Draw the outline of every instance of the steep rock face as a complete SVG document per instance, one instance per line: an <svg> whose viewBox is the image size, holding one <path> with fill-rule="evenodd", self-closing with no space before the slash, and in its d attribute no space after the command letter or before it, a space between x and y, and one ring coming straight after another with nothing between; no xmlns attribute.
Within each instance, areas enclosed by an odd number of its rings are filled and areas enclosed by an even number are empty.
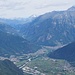
<svg viewBox="0 0 75 75"><path fill-rule="evenodd" d="M16 68L16 64L15 66L11 61L7 60L2 60L4 61L0 60L0 75L24 75L22 71L23 70L20 70L17 66Z"/></svg>
<svg viewBox="0 0 75 75"><path fill-rule="evenodd" d="M4 24L0 24L0 54L1 56L5 56L14 55L12 54L17 55L27 53L29 53L37 51L39 48L39 47L29 42L28 41L17 34L15 33L16 32L11 29L13 28L9 26Z"/></svg>
<svg viewBox="0 0 75 75"><path fill-rule="evenodd" d="M23 28L22 26L20 32L22 33L25 38L34 43L41 45L49 45L53 46L66 44L75 40L75 13L74 9L75 9L74 7L71 7L71 8L65 11L54 11L50 13L47 13L38 17L33 21L30 23L26 23L28 24L23 25Z"/></svg>

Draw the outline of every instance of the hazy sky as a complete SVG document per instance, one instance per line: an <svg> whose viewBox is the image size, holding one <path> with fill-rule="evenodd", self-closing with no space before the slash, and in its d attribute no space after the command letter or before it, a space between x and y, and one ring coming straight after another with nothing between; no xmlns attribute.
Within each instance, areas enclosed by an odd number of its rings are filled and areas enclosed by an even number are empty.
<svg viewBox="0 0 75 75"><path fill-rule="evenodd" d="M22 18L27 17L33 15L38 15L43 14L47 12L49 12L55 10L65 10L74 5L75 5L75 0L0 0L0 17L11 18L15 18L22 17L20 18L24 17Z"/></svg>

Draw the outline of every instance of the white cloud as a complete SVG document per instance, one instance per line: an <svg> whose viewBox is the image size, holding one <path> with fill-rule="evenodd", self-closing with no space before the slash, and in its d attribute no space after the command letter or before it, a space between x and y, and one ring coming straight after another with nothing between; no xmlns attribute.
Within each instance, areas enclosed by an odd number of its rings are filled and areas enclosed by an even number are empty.
<svg viewBox="0 0 75 75"><path fill-rule="evenodd" d="M63 10L69 8L71 6L75 5L75 0L55 0L57 1L53 0L0 0L0 17L12 18L17 17L25 17L36 14L37 15L41 14L55 10Z"/></svg>

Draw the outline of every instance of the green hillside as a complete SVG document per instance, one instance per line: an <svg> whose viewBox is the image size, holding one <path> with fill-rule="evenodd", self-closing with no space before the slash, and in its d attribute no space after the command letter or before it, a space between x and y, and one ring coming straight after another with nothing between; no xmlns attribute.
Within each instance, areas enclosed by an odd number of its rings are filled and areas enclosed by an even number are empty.
<svg viewBox="0 0 75 75"><path fill-rule="evenodd" d="M22 71L23 70L21 70L17 67L15 66L17 65L15 65L11 62L8 60L1 61L0 59L0 75L24 75Z"/></svg>

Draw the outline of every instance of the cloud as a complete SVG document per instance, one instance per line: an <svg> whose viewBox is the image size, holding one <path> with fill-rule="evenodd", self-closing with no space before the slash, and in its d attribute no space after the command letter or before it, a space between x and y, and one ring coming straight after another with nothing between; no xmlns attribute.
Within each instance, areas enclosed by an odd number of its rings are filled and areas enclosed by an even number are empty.
<svg viewBox="0 0 75 75"><path fill-rule="evenodd" d="M49 7L53 7L57 6L55 7L61 6L68 5L68 3L63 3L61 4L47 4L35 7L37 8L35 9L40 9Z"/></svg>
<svg viewBox="0 0 75 75"><path fill-rule="evenodd" d="M75 0L0 0L0 17L12 18L17 17L27 17L31 15L35 15L34 14L38 15L48 12L55 10L63 10L69 8L71 6L75 5Z"/></svg>
<svg viewBox="0 0 75 75"><path fill-rule="evenodd" d="M20 9L24 6L28 4L30 0L29 1L17 0L0 0L0 9L12 9L10 10L15 9L19 9L20 7Z"/></svg>

